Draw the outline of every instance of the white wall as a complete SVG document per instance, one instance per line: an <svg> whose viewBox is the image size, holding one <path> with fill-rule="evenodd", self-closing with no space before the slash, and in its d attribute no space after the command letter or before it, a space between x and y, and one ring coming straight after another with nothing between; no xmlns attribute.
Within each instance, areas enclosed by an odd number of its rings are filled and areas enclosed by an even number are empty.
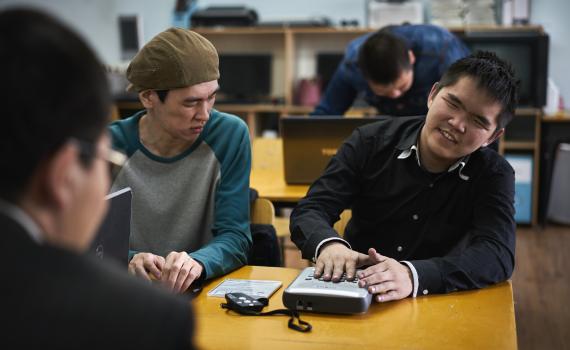
<svg viewBox="0 0 570 350"><path fill-rule="evenodd" d="M543 25L545 30L550 36L549 75L560 89L561 94L564 99L566 109L570 109L570 71L568 68L570 61L570 21L568 17L570 13L570 1L566 0L533 0L531 6L531 22Z"/></svg>
<svg viewBox="0 0 570 350"><path fill-rule="evenodd" d="M0 8L16 6L26 6L43 9L58 17L79 32L97 52L103 62L114 65L121 64L119 39L118 34L118 15L137 14L141 16L143 27L143 44L156 34L170 26L171 22L171 15L175 0L0 0Z"/></svg>
<svg viewBox="0 0 570 350"><path fill-rule="evenodd" d="M123 14L139 14L143 19L143 44L156 34L170 26L175 0L0 0L0 7L26 4L46 9L69 24L81 33L95 49L106 64L117 65L122 63L120 56L117 17ZM328 16L334 23L338 23L343 19L357 19L361 25L365 24L365 7L367 0L226 0L198 0L198 6L203 7L214 5L243 4L256 10L261 20L297 19L315 16ZM570 75L567 65L570 60L570 42L568 38L570 31L570 21L566 18L570 12L570 0L531 0L531 22L538 24L542 24L551 37L550 66L550 75L558 85L568 106L570 106ZM430 13L427 6L425 11ZM430 0L423 0L426 4Z"/></svg>
<svg viewBox="0 0 570 350"><path fill-rule="evenodd" d="M121 64L119 44L117 19L119 15L132 14L138 14L142 18L143 28L143 44L161 31L171 26L172 16L175 0L0 0L0 8L17 5L24 5L47 10L67 23L81 33L98 53L100 57L105 63L113 65ZM337 23L343 19L355 19L364 25L364 7L367 0L322 0L318 1L296 0L281 1L277 0L240 0L236 1L228 0L198 0L198 6L203 7L214 5L243 4L257 10L260 20L297 19L315 16L327 16Z"/></svg>

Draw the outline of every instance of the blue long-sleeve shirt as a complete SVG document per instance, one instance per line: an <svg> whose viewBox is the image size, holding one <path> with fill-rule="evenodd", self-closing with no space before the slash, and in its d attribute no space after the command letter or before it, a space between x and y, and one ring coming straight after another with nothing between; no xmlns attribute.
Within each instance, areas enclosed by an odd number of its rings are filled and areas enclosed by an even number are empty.
<svg viewBox="0 0 570 350"><path fill-rule="evenodd" d="M357 96L361 95L368 104L377 108L380 114L399 116L421 115L427 113L427 98L433 84L439 80L447 68L455 61L469 54L469 50L461 40L444 28L432 25L404 25L389 27L390 32L403 39L416 58L413 68L413 83L410 89L400 97L396 99L377 96L370 88L357 63L360 48L372 32L357 38L349 43L342 61L330 81L324 95L311 115L342 115L350 108Z"/></svg>

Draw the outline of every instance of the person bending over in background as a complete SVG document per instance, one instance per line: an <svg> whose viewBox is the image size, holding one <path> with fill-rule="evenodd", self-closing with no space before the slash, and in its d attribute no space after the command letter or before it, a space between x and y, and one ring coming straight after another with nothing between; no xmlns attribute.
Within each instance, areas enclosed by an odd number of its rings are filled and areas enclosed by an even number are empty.
<svg viewBox="0 0 570 350"><path fill-rule="evenodd" d="M377 108L379 114L397 116L425 115L428 95L433 84L438 81L447 68L455 61L469 54L469 50L461 40L444 28L433 25L408 25L385 27L374 33L369 33L355 39L348 46L344 57L330 81L320 102L311 115L343 115L351 106L358 96L362 97L369 105Z"/></svg>

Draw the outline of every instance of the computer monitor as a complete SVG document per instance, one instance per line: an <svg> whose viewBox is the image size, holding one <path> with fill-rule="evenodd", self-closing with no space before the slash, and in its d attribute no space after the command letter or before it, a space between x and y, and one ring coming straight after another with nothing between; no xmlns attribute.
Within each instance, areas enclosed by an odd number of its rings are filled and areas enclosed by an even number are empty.
<svg viewBox="0 0 570 350"><path fill-rule="evenodd" d="M219 80L220 90L217 95L217 101L224 103L255 103L268 102L271 98L271 79L272 55L268 54L219 54L219 60L220 78Z"/></svg>
<svg viewBox="0 0 570 350"><path fill-rule="evenodd" d="M535 31L522 32L518 31L506 32L502 31L500 32L468 32L458 35L467 45L474 52L478 50L495 52L501 58L511 63L515 71L516 77L520 80L519 97L519 107L533 107L542 108L546 102L546 94L548 70L549 37L547 34Z"/></svg>
<svg viewBox="0 0 570 350"><path fill-rule="evenodd" d="M341 63L344 56L343 53L318 53L316 59L317 57L317 76L321 82L321 91L325 91L328 84L335 72L339 64Z"/></svg>

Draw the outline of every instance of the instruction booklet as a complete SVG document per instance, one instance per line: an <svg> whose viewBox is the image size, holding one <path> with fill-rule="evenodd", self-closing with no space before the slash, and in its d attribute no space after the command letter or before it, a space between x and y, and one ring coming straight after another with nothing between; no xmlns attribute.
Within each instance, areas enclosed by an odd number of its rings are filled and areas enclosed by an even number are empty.
<svg viewBox="0 0 570 350"><path fill-rule="evenodd" d="M235 279L225 279L214 288L207 293L208 296L219 297L224 297L226 293L230 293L240 292L256 298L269 298L275 291L281 287L282 283L281 281L269 280L257 280Z"/></svg>

